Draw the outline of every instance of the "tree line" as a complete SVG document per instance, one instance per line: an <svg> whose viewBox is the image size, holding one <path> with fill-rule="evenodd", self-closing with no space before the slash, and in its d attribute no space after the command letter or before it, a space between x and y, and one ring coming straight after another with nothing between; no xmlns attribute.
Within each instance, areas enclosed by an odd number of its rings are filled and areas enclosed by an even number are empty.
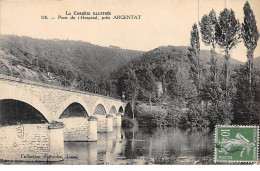
<svg viewBox="0 0 260 171"><path fill-rule="evenodd" d="M162 117L164 117L161 122L167 125L204 126L214 127L217 124L259 124L260 120L260 74L259 69L255 68L253 64L254 51L257 46L259 35L254 14L248 2L246 2L243 9L244 13L244 22L241 24L235 16L235 12L231 9L225 8L217 15L214 9L202 17L199 23L199 26L195 23L192 27L190 34L190 45L188 48L182 47L161 47L149 52L145 53L141 58L133 60L116 74L117 79L118 93L125 96L126 100L130 101L129 110L129 117L141 117L144 112L138 104L143 101L147 101L150 106L152 102L157 105L164 106L168 109L168 113ZM232 50L242 41L247 49L247 60L246 64L236 65L230 64ZM205 54L200 48L201 42L210 47L209 61L205 61ZM224 52L224 56L220 58L216 51L217 48ZM148 118L158 117L157 114L145 116L146 123ZM159 96L158 84L161 84L162 94ZM223 63L218 62L223 58Z"/></svg>
<svg viewBox="0 0 260 171"><path fill-rule="evenodd" d="M201 30L198 30L197 23L193 25L191 33L190 52L190 57L193 64L191 68L192 74L197 76L192 77L197 88L198 94L196 107L204 108L202 103L206 103L206 111L210 125L221 124L254 124L259 123L259 99L256 94L259 93L259 83L257 79L257 74L255 70L253 70L253 56L259 37L259 35L254 14L248 2L246 2L243 9L244 13L244 21L241 25L235 16L235 12L231 9L225 9L217 16L214 10L211 10L209 14L205 14L201 19L199 25ZM230 60L231 52L242 40L247 50L247 63L236 70L230 71ZM203 67L200 63L200 44L199 31L201 34L201 39L204 44L211 47L210 75L206 77L204 83L202 83L201 72ZM215 56L216 46L225 52L225 63L221 69L217 69Z"/></svg>

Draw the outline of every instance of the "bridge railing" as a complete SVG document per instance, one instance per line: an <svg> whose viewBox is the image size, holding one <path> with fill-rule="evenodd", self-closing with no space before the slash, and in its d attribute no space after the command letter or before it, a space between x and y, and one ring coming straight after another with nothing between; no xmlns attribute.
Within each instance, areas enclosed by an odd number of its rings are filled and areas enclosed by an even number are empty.
<svg viewBox="0 0 260 171"><path fill-rule="evenodd" d="M93 85L85 84L84 87L71 87L55 84L54 82L50 83L51 82L45 81L39 82L34 80L21 78L22 77L17 77L0 74L0 79L12 81L25 83L33 85L42 86L50 88L61 89L61 90L70 91L81 93L86 93L96 95L104 96L110 98L121 100L121 97L116 94L109 92L105 90L100 89L97 87Z"/></svg>

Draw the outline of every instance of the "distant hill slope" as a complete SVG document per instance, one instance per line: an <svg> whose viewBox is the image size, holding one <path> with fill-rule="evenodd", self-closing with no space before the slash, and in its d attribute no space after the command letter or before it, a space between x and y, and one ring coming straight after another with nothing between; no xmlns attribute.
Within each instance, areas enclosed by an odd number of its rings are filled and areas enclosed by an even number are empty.
<svg viewBox="0 0 260 171"><path fill-rule="evenodd" d="M176 67L180 67L181 63L188 69L190 65L190 61L188 57L188 52L189 54L188 47L186 46L161 46L159 47L154 49L150 51L144 53L140 56L135 58L130 61L124 66L121 67L118 71L114 72L111 74L112 78L116 78L123 74L122 70L126 68L130 68L137 69L143 66L148 66L148 65L154 69L158 66L162 69L163 69L165 63L171 63ZM210 57L211 59L211 54L209 50L201 50L200 53L200 57L205 65L203 65L207 68L209 67ZM225 60L223 55L219 53L216 54L217 59L217 63L219 67L222 67L225 61ZM244 64L244 63L235 59L231 58L230 60L230 64L232 68L239 65Z"/></svg>
<svg viewBox="0 0 260 171"><path fill-rule="evenodd" d="M8 72L8 67L11 63L11 57L13 60L12 65L24 67L22 71L27 71L25 68L29 69L41 75L50 75L57 80L62 82L66 81L70 83L76 80L79 81L83 79L94 82L125 64L132 59L137 57L143 54L143 52L139 51L123 49L113 46L107 47L103 47L89 43L80 41L62 40L48 40L36 39L28 37L22 37L10 35L1 35L0 40L0 47L2 48L2 52L0 56L0 60L3 66L0 71L2 72ZM17 73L21 76L30 76L27 74ZM15 66L14 70L18 69Z"/></svg>
<svg viewBox="0 0 260 171"><path fill-rule="evenodd" d="M189 65L190 61L188 57L188 52L189 54L188 47L186 46L161 46L145 53L139 57L133 59L126 65L131 65L134 69L136 66L149 64L152 65L157 65L168 61L172 61L177 64L180 62L183 62L187 64L185 65ZM200 57L202 61L206 66L207 67L210 61L211 55L211 54L209 50L201 50L200 53ZM223 55L219 53L216 54L217 60L217 64L220 66L224 64L225 60ZM231 58L230 61L231 66L233 67L244 63L235 59Z"/></svg>
<svg viewBox="0 0 260 171"><path fill-rule="evenodd" d="M149 98L148 95L150 84L161 84L164 90L168 90L169 94L167 95L174 97L185 94L189 97L193 94L195 89L191 79L190 72L191 61L188 56L188 47L184 46L162 46L150 51L145 53L141 56L133 59L127 64L117 71L111 74L111 78L118 84L118 92L120 95L120 91L125 91L124 86L121 82L128 77L129 69L135 71L135 73L141 88L138 96L139 100L144 100ZM204 73L209 74L210 60L211 56L210 51L206 50L200 50L200 56L204 65ZM223 54L216 53L218 67L223 69L223 65L225 61ZM230 58L231 69L237 66L244 63L237 60ZM147 83L146 79L147 80L156 80L152 83ZM156 93L152 95L155 99ZM151 70L152 74L148 72ZM184 91L180 94L180 93L181 91Z"/></svg>
<svg viewBox="0 0 260 171"><path fill-rule="evenodd" d="M260 70L260 56L256 57L254 59L254 66L255 68L259 68Z"/></svg>
<svg viewBox="0 0 260 171"><path fill-rule="evenodd" d="M184 56L184 61L189 62L188 60L189 60L187 56L188 52L188 47L186 46L162 46L155 49L145 53L139 58L132 59L134 60L132 61L137 61L141 59L142 61L159 60L166 57L166 58L170 59L170 56L174 58L175 59L179 60L181 59L180 57ZM210 62L211 54L212 53L208 50L201 50L200 52L200 56L202 60L202 62L206 63ZM224 64L225 60L223 55L219 53L216 54L217 60L217 62L219 65ZM244 63L235 59L231 58L230 60L230 64L233 65L239 65Z"/></svg>

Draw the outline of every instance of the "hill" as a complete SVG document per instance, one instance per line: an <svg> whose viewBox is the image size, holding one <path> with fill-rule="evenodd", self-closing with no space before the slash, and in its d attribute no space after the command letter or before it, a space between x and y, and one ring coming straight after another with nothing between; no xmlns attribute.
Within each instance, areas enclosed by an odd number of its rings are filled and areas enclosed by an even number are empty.
<svg viewBox="0 0 260 171"><path fill-rule="evenodd" d="M158 94L162 94L166 95L170 98L182 97L185 99L191 99L196 94L194 85L190 75L190 68L191 64L190 60L188 56L189 52L188 47L182 46L162 46L155 49L145 53L142 56L135 58L116 72L111 74L111 78L117 82L118 86L118 93L126 93L126 97L129 101L131 95L127 96L127 86L123 84L127 83L127 79L135 80L135 76L140 87L138 96L138 100L142 100L146 101L150 98L155 99L163 99L158 97ZM208 74L210 65L209 66L210 58L210 51L206 50L201 50L200 55L203 65L203 70L204 74ZM222 54L216 53L218 68L221 70L223 67L224 61L224 57ZM237 60L230 58L231 69L233 69L237 66L244 63ZM165 101L169 101L169 99L165 99ZM131 70L135 72L133 74ZM160 93L157 91L163 91Z"/></svg>
<svg viewBox="0 0 260 171"><path fill-rule="evenodd" d="M143 52L139 51L123 49L114 46L104 47L81 41L63 40L54 39L50 40L37 39L28 37L23 37L11 35L1 35L0 40L0 45L1 49L0 56L0 66L1 64L0 72L3 74L10 74L12 69L13 70L12 74L25 78L31 78L42 81L47 81L50 79L54 82L58 82L64 85L68 85L72 86L74 82L79 82L83 80L85 82L96 83L98 84L100 79L107 76L111 72L115 70L132 59L142 55Z"/></svg>
<svg viewBox="0 0 260 171"><path fill-rule="evenodd" d="M132 62L136 62L135 61L138 63L141 61L146 62L150 62L154 61L159 62L156 60L169 59L173 58L171 59L181 60L183 56L184 63L185 62L189 62L188 55L189 51L187 46L162 46L155 49L145 53L141 56L138 58L133 59ZM203 63L206 64L211 61L210 60L211 54L209 50L201 50L200 53L200 57ZM223 55L219 53L216 53L216 56L218 65L220 65L224 64L225 60ZM234 66L242 64L244 63L242 62L232 58L230 58L230 63L233 67Z"/></svg>
<svg viewBox="0 0 260 171"><path fill-rule="evenodd" d="M254 59L254 67L260 69L260 56L256 57Z"/></svg>

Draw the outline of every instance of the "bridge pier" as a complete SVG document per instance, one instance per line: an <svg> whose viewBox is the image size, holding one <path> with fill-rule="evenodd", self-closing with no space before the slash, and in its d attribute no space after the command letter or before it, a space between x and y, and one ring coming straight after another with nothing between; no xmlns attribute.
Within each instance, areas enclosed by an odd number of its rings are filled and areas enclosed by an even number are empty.
<svg viewBox="0 0 260 171"><path fill-rule="evenodd" d="M95 115L97 118L97 132L99 133L103 133L107 131L106 116L107 115L103 114L101 115Z"/></svg>
<svg viewBox="0 0 260 171"><path fill-rule="evenodd" d="M88 164L91 165L96 165L97 163L97 142L92 142L87 145L89 145L88 156Z"/></svg>
<svg viewBox="0 0 260 171"><path fill-rule="evenodd" d="M112 137L113 139L113 134L111 133L107 133L106 136L106 146L105 153L106 151L105 157L104 164L111 164L113 160L112 161L113 157L111 155L111 154L113 147L113 141Z"/></svg>
<svg viewBox="0 0 260 171"><path fill-rule="evenodd" d="M113 116L113 127L116 127L117 125L117 119L116 114L112 113L114 114L110 114Z"/></svg>
<svg viewBox="0 0 260 171"><path fill-rule="evenodd" d="M116 122L117 121L116 123L118 123L116 125L118 126L116 127L121 127L121 119L122 113L117 113L116 118L117 118Z"/></svg>
<svg viewBox="0 0 260 171"><path fill-rule="evenodd" d="M107 126L107 131L106 132L108 133L113 132L113 115L109 114L110 115L106 115L106 121L107 125L106 128Z"/></svg>
<svg viewBox="0 0 260 171"><path fill-rule="evenodd" d="M122 146L122 136L121 127L117 127L115 132L116 136L115 140L116 138L116 141L114 150L114 154L119 154L121 152Z"/></svg>
<svg viewBox="0 0 260 171"><path fill-rule="evenodd" d="M88 141L97 141L97 131L98 133L97 124L98 118L94 116L90 116L89 120L88 118L89 124L89 130Z"/></svg>
<svg viewBox="0 0 260 171"><path fill-rule="evenodd" d="M116 130L116 138L117 140L121 140L122 138L122 132L121 127L118 127Z"/></svg>
<svg viewBox="0 0 260 171"><path fill-rule="evenodd" d="M50 141L50 151L48 157L47 156L48 161L57 161L64 160L64 136L63 134L64 124L60 122L52 122L48 127L49 131Z"/></svg>
<svg viewBox="0 0 260 171"><path fill-rule="evenodd" d="M67 118L63 118L59 120L64 123L65 127L64 128L64 141L88 141L88 137L90 132L89 126L90 122L89 122L87 117L71 117Z"/></svg>
<svg viewBox="0 0 260 171"><path fill-rule="evenodd" d="M63 131L63 123L51 123L49 124L26 124L16 125L1 127L0 130L1 134L0 135L0 159L6 160L19 161L59 161L64 160L64 154Z"/></svg>

